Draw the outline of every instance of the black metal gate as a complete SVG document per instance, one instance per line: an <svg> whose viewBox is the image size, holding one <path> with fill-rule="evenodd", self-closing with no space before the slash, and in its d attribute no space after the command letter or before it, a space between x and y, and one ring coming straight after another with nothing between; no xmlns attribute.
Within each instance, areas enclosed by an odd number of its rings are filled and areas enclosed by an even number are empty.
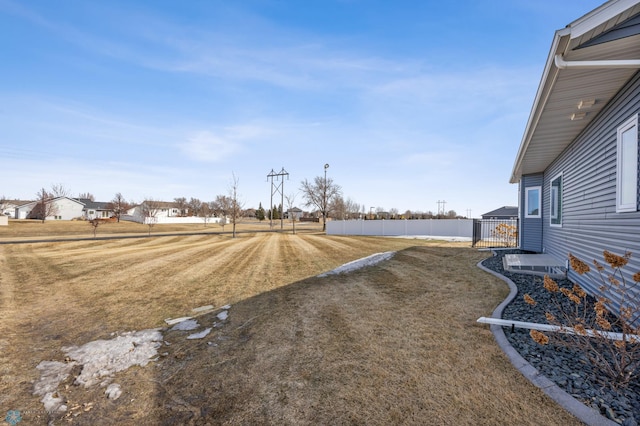
<svg viewBox="0 0 640 426"><path fill-rule="evenodd" d="M518 245L518 219L473 219L473 229L472 246L482 248L502 248L511 247L516 248Z"/></svg>

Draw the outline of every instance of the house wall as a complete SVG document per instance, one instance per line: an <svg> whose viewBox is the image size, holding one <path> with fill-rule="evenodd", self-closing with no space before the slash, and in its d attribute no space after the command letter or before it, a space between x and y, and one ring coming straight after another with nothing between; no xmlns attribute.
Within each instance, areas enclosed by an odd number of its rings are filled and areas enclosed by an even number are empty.
<svg viewBox="0 0 640 426"><path fill-rule="evenodd" d="M640 72L636 74L585 130L545 171L543 186L543 250L561 259L567 259L569 252L590 264L594 259L604 264L602 252L606 249L618 255L630 250L633 255L627 268L631 273L640 270L640 212L616 213L616 134L618 126L640 111ZM562 227L550 226L550 182L561 172L563 177L562 214ZM592 294L597 292L597 284L570 271L569 278L581 284Z"/></svg>
<svg viewBox="0 0 640 426"><path fill-rule="evenodd" d="M56 214L45 218L48 220L56 219L61 220L70 220L76 218L82 217L82 210L84 206L83 204L67 198L61 198L54 201L56 203L57 209Z"/></svg>
<svg viewBox="0 0 640 426"><path fill-rule="evenodd" d="M544 177L543 174L537 174L522 176L520 184L519 199L520 206L522 206L519 211L520 219L520 230L519 234L520 242L520 249L529 251L538 252L543 251L542 239L543 237L543 218L526 218L524 205L525 207L526 188L542 186ZM544 196L543 194L542 207L543 216L545 211L544 202Z"/></svg>
<svg viewBox="0 0 640 426"><path fill-rule="evenodd" d="M82 217L82 210L84 205L78 202L68 198L58 198L53 201L57 207L55 214L44 218L47 220L70 220L76 218ZM26 204L15 209L15 217L19 219L25 219L30 218L30 214L37 204L37 202L31 202L33 203Z"/></svg>
<svg viewBox="0 0 640 426"><path fill-rule="evenodd" d="M26 219L31 211L32 211L36 204L37 203L33 202L15 208L15 211L14 218L19 219Z"/></svg>

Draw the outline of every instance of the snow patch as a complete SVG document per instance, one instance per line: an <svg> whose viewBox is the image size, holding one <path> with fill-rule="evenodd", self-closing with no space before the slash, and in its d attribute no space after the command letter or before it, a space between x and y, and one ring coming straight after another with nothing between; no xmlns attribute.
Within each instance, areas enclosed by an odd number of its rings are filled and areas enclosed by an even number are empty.
<svg viewBox="0 0 640 426"><path fill-rule="evenodd" d="M109 340L97 340L78 347L74 346L63 348L68 356L83 366L82 372L76 379L76 383L87 387L100 382L103 377L110 376L114 373L125 370L134 365L145 366L157 353L157 349L161 346L162 335L158 329L149 329L135 332L128 332Z"/></svg>
<svg viewBox="0 0 640 426"><path fill-rule="evenodd" d="M116 400L120 397L122 393L121 386L118 384L113 383L109 385L105 391L105 395L110 399L112 400Z"/></svg>
<svg viewBox="0 0 640 426"><path fill-rule="evenodd" d="M54 414L57 412L66 412L68 408L64 403L64 398L56 392L50 393L45 394L41 401L43 404L46 411L50 414Z"/></svg>
<svg viewBox="0 0 640 426"><path fill-rule="evenodd" d="M383 261L390 259L396 252L390 251L391 252L386 252L374 254L367 257L350 262L343 265L331 271L320 274L318 277L325 277L331 275L345 273L354 271L365 267L372 266Z"/></svg>
<svg viewBox="0 0 640 426"><path fill-rule="evenodd" d="M57 392L58 385L69 376L70 372L77 363L65 363L54 361L42 361L35 368L41 371L40 379L34 384L34 395L42 396L41 402L43 403L45 409L48 413L53 414L59 411L63 412L67 410L67 406L64 404L64 400Z"/></svg>
<svg viewBox="0 0 640 426"><path fill-rule="evenodd" d="M194 330L199 327L199 323L194 319L189 319L178 323L171 328L171 331L177 330L184 331L189 331Z"/></svg>
<svg viewBox="0 0 640 426"><path fill-rule="evenodd" d="M206 329L200 332L201 333L196 333L192 334L187 337L188 340L199 339L201 339L208 335L211 332L212 328L206 328Z"/></svg>
<svg viewBox="0 0 640 426"><path fill-rule="evenodd" d="M222 321L226 320L228 317L228 311L226 310L223 311L217 314L217 318Z"/></svg>

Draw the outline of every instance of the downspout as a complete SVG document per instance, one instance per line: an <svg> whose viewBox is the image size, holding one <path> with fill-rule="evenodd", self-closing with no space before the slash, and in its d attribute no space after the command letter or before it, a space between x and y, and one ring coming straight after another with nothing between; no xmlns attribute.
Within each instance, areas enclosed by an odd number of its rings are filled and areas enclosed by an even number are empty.
<svg viewBox="0 0 640 426"><path fill-rule="evenodd" d="M615 60L603 60L581 61L566 61L563 55L556 54L554 60L556 67L560 69L610 69L614 68L621 69L640 69L640 60L635 59Z"/></svg>

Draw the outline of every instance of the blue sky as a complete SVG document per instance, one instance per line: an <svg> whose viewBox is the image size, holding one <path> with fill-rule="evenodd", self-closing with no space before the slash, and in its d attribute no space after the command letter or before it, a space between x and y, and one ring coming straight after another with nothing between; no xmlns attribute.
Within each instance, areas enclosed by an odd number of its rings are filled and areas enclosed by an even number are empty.
<svg viewBox="0 0 640 426"><path fill-rule="evenodd" d="M270 196L269 171L285 169L290 174L283 190L304 205L299 182L323 175L325 162L329 164L328 174L349 198L365 207L436 212L438 200L446 200L445 209L476 216L501 206L517 204L517 186L507 183L554 33L603 2L584 0L471 0L451 2L435 1L330 0L166 1L0 1L0 196L31 200L40 188L62 183L74 196L89 191L100 201L110 201L118 191L131 201L196 197L207 202L228 191L233 173L239 179L239 193L246 207L268 206Z"/></svg>

